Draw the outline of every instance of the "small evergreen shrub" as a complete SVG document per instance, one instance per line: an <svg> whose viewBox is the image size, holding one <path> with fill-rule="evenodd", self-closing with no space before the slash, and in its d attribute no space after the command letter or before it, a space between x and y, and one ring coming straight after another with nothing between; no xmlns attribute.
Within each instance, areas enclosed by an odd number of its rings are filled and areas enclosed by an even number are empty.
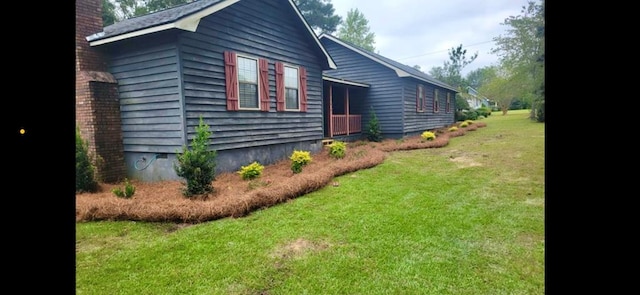
<svg viewBox="0 0 640 295"><path fill-rule="evenodd" d="M209 131L209 126L205 124L203 118L200 117L199 125L196 128L196 135L191 144L191 149L188 149L187 146L183 146L182 153L176 153L177 163L174 163L174 169L178 176L186 179L186 186L183 191L183 195L187 197L206 194L213 191L212 183L215 178L215 169L216 163L215 161L217 154L215 150L208 150L208 142L209 138L213 133Z"/></svg>
<svg viewBox="0 0 640 295"><path fill-rule="evenodd" d="M374 110L372 106L370 112L370 117L367 128L366 133L367 138L369 141L378 142L382 141L382 137L380 128L378 120Z"/></svg>
<svg viewBox="0 0 640 295"><path fill-rule="evenodd" d="M430 141L435 139L436 137L435 133L434 133L430 131L425 131L421 134L421 138L424 140Z"/></svg>
<svg viewBox="0 0 640 295"><path fill-rule="evenodd" d="M333 143L329 145L329 155L334 158L336 159L340 159L345 157L346 151L346 143L341 141L334 141Z"/></svg>
<svg viewBox="0 0 640 295"><path fill-rule="evenodd" d="M303 167L310 163L312 159L309 151L304 151L294 150L290 158L291 162L291 168L294 174L296 174L301 172Z"/></svg>
<svg viewBox="0 0 640 295"><path fill-rule="evenodd" d="M454 126L453 126L449 128L448 131L453 132L458 130L458 127Z"/></svg>
<svg viewBox="0 0 640 295"><path fill-rule="evenodd" d="M485 117L485 118L491 115L491 108L484 106L486 107L481 107L476 110L479 116Z"/></svg>
<svg viewBox="0 0 640 295"><path fill-rule="evenodd" d="M97 191L98 185L95 173L95 166L89 153L88 146L88 142L81 137L79 127L76 127L76 192L93 192Z"/></svg>
<svg viewBox="0 0 640 295"><path fill-rule="evenodd" d="M468 119L463 122L465 122L469 125L471 125L475 122L472 120Z"/></svg>
<svg viewBox="0 0 640 295"><path fill-rule="evenodd" d="M260 177L264 168L264 166L255 161L254 162L246 166L242 166L240 170L236 173L240 174L243 180L251 180Z"/></svg>
<svg viewBox="0 0 640 295"><path fill-rule="evenodd" d="M464 121L462 122L458 125L462 128L466 128L465 127L469 126L469 125L468 121Z"/></svg>
<svg viewBox="0 0 640 295"><path fill-rule="evenodd" d="M112 189L112 191L117 197L124 198L131 198L135 193L136 188L135 187L126 177L124 181L125 183L124 190L118 187Z"/></svg>

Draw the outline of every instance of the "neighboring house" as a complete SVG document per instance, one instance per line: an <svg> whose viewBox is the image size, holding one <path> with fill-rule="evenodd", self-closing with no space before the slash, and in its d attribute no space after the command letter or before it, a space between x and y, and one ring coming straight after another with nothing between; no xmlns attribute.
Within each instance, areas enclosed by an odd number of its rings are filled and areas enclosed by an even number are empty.
<svg viewBox="0 0 640 295"><path fill-rule="evenodd" d="M455 123L455 96L457 92L455 88L437 80L418 70L349 43L327 34L322 34L319 38L324 47L336 63L337 69L328 70L324 72L325 77L333 81L348 81L336 92L325 85L325 96L326 106L333 106L333 112L350 115L356 117L346 122L367 126L372 107L379 122L383 138L400 138L419 134L427 130L435 129ZM367 127L353 126L365 131ZM326 128L331 131L332 125ZM325 113L332 114L331 110Z"/></svg>
<svg viewBox="0 0 640 295"><path fill-rule="evenodd" d="M467 91L469 95L467 99L470 109L477 109L481 107L490 107L490 103L488 98L485 97L478 94L477 90L469 86L468 85L467 90Z"/></svg>
<svg viewBox="0 0 640 295"><path fill-rule="evenodd" d="M126 20L106 27L102 31L85 37L90 46L106 56L108 71L116 81L120 110L123 150L128 177L146 181L177 179L173 166L177 152L193 138L201 116L212 132L211 148L217 151L217 172L231 172L254 161L267 165L286 158L295 150L320 151L325 137L323 110L323 71L336 68L335 64L292 0L200 0L147 15Z"/></svg>

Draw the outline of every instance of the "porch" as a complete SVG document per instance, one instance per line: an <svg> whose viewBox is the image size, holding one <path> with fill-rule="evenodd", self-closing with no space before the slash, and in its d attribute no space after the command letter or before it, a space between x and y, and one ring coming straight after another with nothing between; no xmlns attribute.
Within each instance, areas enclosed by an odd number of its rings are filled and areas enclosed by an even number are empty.
<svg viewBox="0 0 640 295"><path fill-rule="evenodd" d="M338 136L347 138L362 133L362 114L366 112L364 105L369 86L368 84L351 81L328 76L323 76L324 92L324 109L325 117L324 122L325 128L325 137L332 138Z"/></svg>

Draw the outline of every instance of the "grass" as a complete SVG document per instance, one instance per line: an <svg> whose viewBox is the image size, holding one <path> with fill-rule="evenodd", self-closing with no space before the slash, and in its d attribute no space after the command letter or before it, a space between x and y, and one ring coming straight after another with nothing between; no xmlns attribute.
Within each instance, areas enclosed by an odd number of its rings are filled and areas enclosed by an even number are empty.
<svg viewBox="0 0 640 295"><path fill-rule="evenodd" d="M76 223L76 294L544 294L544 124L527 120L527 111L511 111L505 116L497 113L483 120L488 126L452 139L442 148L391 152L383 164L334 178L332 184L314 192L241 218L227 218L184 227L179 224L124 221L98 221Z"/></svg>

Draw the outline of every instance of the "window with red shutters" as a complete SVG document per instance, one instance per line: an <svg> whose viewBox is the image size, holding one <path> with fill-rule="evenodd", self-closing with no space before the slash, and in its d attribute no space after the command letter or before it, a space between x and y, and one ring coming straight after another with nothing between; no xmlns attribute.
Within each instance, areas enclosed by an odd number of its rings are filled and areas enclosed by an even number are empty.
<svg viewBox="0 0 640 295"><path fill-rule="evenodd" d="M226 89L227 103L227 110L234 111L238 110L238 84L236 52L226 51L224 52L225 70Z"/></svg>
<svg viewBox="0 0 640 295"><path fill-rule="evenodd" d="M417 84L416 97L416 111L419 112L424 112L426 107L426 103L424 86L421 84Z"/></svg>

